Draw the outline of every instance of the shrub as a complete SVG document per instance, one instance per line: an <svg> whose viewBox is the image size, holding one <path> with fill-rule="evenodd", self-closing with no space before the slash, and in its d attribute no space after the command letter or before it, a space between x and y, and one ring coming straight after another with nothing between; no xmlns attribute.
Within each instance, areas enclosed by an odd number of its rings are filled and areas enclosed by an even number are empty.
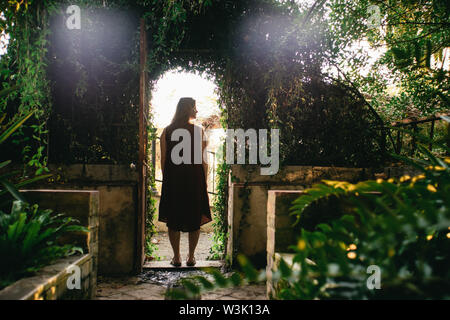
<svg viewBox="0 0 450 320"><path fill-rule="evenodd" d="M450 273L448 267L450 260L450 167L450 158L442 159L437 158L420 145L420 151L429 159L425 160L413 160L403 159L423 172L415 177L404 176L398 180L371 180L354 184L336 181L326 181L307 190L307 195L299 198L294 202L293 212L300 222L303 211L317 201L331 196L340 198L351 204L351 212L327 223L318 224L312 232L303 229L297 244L294 262L299 264L300 270L293 278L291 269L280 268L281 277L290 279L279 292L278 297L282 299L303 298L309 299L318 298L435 298L440 299L450 297ZM367 270L370 265L378 266L381 273L381 290L372 290L368 288L366 281L370 275ZM314 264L308 263L309 258Z"/></svg>
<svg viewBox="0 0 450 320"><path fill-rule="evenodd" d="M63 235L69 232L77 231L88 232L87 228L77 225L72 224L77 221L69 217L65 217L61 214L53 214L51 210L40 210L37 205L29 205L19 201L15 201L10 213L0 212L0 288L6 286L10 283L37 270L43 266L48 264L58 258L70 255L76 252L82 252L82 249L68 244L64 245L58 244L57 240Z"/></svg>
<svg viewBox="0 0 450 320"><path fill-rule="evenodd" d="M36 172L36 177L25 179L15 184L11 180L11 178L17 175L20 171L8 171L8 172L0 174L0 186L5 189L0 189L0 210L6 208L10 208L13 199L24 202L28 202L18 190L19 188L37 181L45 179L52 175L38 175ZM27 114L20 116L15 120L5 126L5 129L0 132L0 145L2 144L16 131L32 116L34 112L31 112ZM6 161L0 162L0 170L5 171L7 166L11 163L11 159ZM3 130L2 123L6 116L6 114L2 113L0 115L0 126ZM49 171L46 167L44 171Z"/></svg>
<svg viewBox="0 0 450 320"><path fill-rule="evenodd" d="M291 248L296 252L291 265L281 259L278 270L272 275L277 289L273 299L450 299L450 193L450 158L441 159L434 156L423 146L418 147L425 159L402 159L423 172L415 177L404 176L399 179L378 180L369 180L354 184L343 181L325 181L306 190L306 194L295 200L292 209L292 214L297 216L297 222L301 222L303 213L316 203L330 198L344 200L345 206L335 206L341 212L327 217L314 226L308 225L308 229L302 228L296 245ZM198 279L186 280L190 286L185 286L184 293L176 292L176 298L192 297L192 290L195 286L196 293L225 285L245 283L245 279L262 279L265 272L257 272L246 260L242 258L243 274L219 283L207 282ZM380 290L368 287L372 280L373 266L380 271Z"/></svg>

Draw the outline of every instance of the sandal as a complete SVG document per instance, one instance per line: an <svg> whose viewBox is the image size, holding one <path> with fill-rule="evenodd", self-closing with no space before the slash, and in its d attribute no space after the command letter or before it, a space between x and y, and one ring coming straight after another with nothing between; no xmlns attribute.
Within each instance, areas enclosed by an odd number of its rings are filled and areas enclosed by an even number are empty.
<svg viewBox="0 0 450 320"><path fill-rule="evenodd" d="M174 258L173 258L170 263L172 265L176 267L180 267L181 266L181 262L177 262L177 263L174 262Z"/></svg>
<svg viewBox="0 0 450 320"><path fill-rule="evenodd" d="M186 261L186 265L189 266L195 266L196 262L195 257L194 257L193 261L189 262L189 261ZM186 259L188 260L188 258Z"/></svg>

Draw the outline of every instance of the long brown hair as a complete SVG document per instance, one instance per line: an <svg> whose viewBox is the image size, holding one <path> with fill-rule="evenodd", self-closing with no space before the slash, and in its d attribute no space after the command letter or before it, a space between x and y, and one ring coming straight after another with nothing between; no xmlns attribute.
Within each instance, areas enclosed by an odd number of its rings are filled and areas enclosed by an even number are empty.
<svg viewBox="0 0 450 320"><path fill-rule="evenodd" d="M192 108L194 108L196 102L193 98L189 97L182 97L184 98L180 98L179 102L178 102L175 114L172 120L171 124L183 124L188 122Z"/></svg>

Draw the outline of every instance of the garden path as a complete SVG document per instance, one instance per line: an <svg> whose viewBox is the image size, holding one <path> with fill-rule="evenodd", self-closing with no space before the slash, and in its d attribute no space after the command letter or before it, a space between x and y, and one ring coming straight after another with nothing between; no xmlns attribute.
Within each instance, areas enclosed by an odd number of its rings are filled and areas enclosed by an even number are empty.
<svg viewBox="0 0 450 320"><path fill-rule="evenodd" d="M144 272L136 276L116 278L99 277L97 286L96 299L101 300L164 300L166 290L171 287L181 278L199 274L206 275L204 272L197 268L185 268L181 269L167 268L167 261L170 261L173 255L167 232L159 232L153 239L158 248L156 255L160 261L166 262L163 269L144 269ZM201 300L265 300L266 285L252 285L242 287L221 289L203 294ZM196 251L197 266L206 265L213 262L207 260L212 243L212 237L213 233L207 233L201 232ZM180 246L181 256L183 260L183 267L185 264L185 258L188 252L188 233L182 233L181 236Z"/></svg>

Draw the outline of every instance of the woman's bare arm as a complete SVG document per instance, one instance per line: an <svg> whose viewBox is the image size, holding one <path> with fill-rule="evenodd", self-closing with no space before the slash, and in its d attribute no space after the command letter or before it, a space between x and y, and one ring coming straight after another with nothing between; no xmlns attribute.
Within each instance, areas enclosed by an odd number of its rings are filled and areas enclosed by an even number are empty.
<svg viewBox="0 0 450 320"><path fill-rule="evenodd" d="M164 178L164 171L166 156L166 129L164 129L160 138L160 148L161 154L160 152L161 158L161 168L163 176Z"/></svg>

